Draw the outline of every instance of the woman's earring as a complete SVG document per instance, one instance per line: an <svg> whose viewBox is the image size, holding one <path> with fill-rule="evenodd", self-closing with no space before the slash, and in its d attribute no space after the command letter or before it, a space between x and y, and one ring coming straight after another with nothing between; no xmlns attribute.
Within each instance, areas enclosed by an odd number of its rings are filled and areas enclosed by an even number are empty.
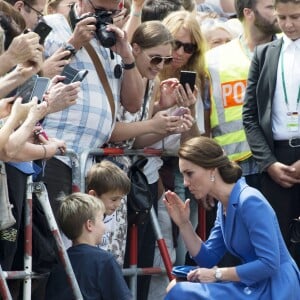
<svg viewBox="0 0 300 300"><path fill-rule="evenodd" d="M215 176L213 175L211 175L210 180L211 182L215 182Z"/></svg>

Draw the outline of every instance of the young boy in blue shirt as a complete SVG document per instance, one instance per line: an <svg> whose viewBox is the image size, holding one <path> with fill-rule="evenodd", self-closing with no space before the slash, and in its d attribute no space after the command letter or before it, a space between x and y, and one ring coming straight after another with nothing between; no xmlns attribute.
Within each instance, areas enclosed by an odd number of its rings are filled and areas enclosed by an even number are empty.
<svg viewBox="0 0 300 300"><path fill-rule="evenodd" d="M61 229L64 233L72 242L72 246L67 251L77 280L84 300L110 300L112 299L125 300L133 299L131 293L127 286L122 274L121 270L113 255L95 246L100 243L105 230L103 219L104 219L105 207L102 201L91 195L80 193L73 193L63 199L58 212L58 222ZM65 271L61 263L51 271L48 281L46 291L46 300L68 300L75 299L70 288Z"/></svg>

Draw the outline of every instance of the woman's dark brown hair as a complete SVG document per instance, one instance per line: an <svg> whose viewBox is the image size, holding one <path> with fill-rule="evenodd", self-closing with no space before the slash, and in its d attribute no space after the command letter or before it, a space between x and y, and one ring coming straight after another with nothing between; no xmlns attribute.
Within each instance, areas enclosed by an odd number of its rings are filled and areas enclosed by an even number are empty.
<svg viewBox="0 0 300 300"><path fill-rule="evenodd" d="M230 161L228 157L225 154L221 146L216 142L213 139L202 136L200 137L196 137L189 140L182 144L179 150L178 154L179 158L184 159L193 163L203 168L208 169L213 169L217 168L224 182L229 183L235 183L242 175L242 171L240 167L234 162Z"/></svg>

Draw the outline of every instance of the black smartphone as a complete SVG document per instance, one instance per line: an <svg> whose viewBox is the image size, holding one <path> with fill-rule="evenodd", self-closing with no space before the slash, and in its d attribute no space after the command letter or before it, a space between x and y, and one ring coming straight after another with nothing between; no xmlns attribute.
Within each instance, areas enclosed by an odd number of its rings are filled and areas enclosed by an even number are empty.
<svg viewBox="0 0 300 300"><path fill-rule="evenodd" d="M192 71L181 71L180 76L180 82L183 86L186 91L186 87L185 84L187 83L189 84L192 91L192 92L194 91L194 87L196 79L196 72Z"/></svg>
<svg viewBox="0 0 300 300"><path fill-rule="evenodd" d="M40 21L33 30L33 31L37 33L40 37L39 43L42 45L43 45L46 38L53 28L49 26L49 25L44 22Z"/></svg>
<svg viewBox="0 0 300 300"><path fill-rule="evenodd" d="M84 69L79 71L78 72L72 80L71 82L75 82L78 81L82 82L84 78L85 78L88 73L88 70Z"/></svg>
<svg viewBox="0 0 300 300"><path fill-rule="evenodd" d="M68 84L77 81L81 81L84 79L88 72L87 70L82 70L78 71L78 70L74 68L69 65L65 65L65 66L61 74L63 76L65 76L65 78L63 81L63 83Z"/></svg>
<svg viewBox="0 0 300 300"><path fill-rule="evenodd" d="M17 88L16 92L15 99L18 97L22 97L22 103L28 103L31 99L32 98L31 96L35 86L37 79L38 76L37 75L33 75L23 84Z"/></svg>
<svg viewBox="0 0 300 300"><path fill-rule="evenodd" d="M74 78L78 72L79 71L73 68L69 65L65 65L61 74L61 75L66 77L65 78L63 81L64 84L68 84L71 83L71 82Z"/></svg>
<svg viewBox="0 0 300 300"><path fill-rule="evenodd" d="M40 103L43 101L43 97L47 90L50 83L50 79L46 77L38 77L35 84L31 97L31 98L35 96L36 97L38 98L38 103Z"/></svg>

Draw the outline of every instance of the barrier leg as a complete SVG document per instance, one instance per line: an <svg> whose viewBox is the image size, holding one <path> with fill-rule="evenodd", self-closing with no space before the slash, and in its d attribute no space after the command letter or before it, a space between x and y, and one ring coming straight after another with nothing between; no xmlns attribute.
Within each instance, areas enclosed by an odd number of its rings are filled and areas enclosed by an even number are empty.
<svg viewBox="0 0 300 300"><path fill-rule="evenodd" d="M11 294L7 285L7 284L2 268L0 264L0 294L3 299L4 300L13 300Z"/></svg>
<svg viewBox="0 0 300 300"><path fill-rule="evenodd" d="M56 241L59 252L60 259L65 269L67 275L68 281L70 285L76 300L83 300L83 298L77 281L75 276L68 256L63 243L59 230L50 205L47 192L44 184L40 182L35 184L35 192L40 203L45 213L48 224L51 231Z"/></svg>
<svg viewBox="0 0 300 300"><path fill-rule="evenodd" d="M30 300L31 298L32 280L30 275L32 272L32 201L33 185L31 176L28 177L27 186L27 195L25 203L25 234L24 243L25 241L24 248L24 270L26 274L29 274L29 276L25 277L23 283L23 300Z"/></svg>
<svg viewBox="0 0 300 300"><path fill-rule="evenodd" d="M134 269L137 270L138 250L138 229L137 225L133 224L129 229L128 232L130 239L130 248L129 265L130 269ZM130 276L129 286L132 293L133 299L137 299L137 273L135 272L134 271L134 275Z"/></svg>
<svg viewBox="0 0 300 300"><path fill-rule="evenodd" d="M158 246L164 263L166 270L167 275L170 281L175 278L171 273L172 269L172 264L167 247L165 241L162 236L162 235L158 221L154 207L152 207L150 213L150 217L153 228L155 233Z"/></svg>

